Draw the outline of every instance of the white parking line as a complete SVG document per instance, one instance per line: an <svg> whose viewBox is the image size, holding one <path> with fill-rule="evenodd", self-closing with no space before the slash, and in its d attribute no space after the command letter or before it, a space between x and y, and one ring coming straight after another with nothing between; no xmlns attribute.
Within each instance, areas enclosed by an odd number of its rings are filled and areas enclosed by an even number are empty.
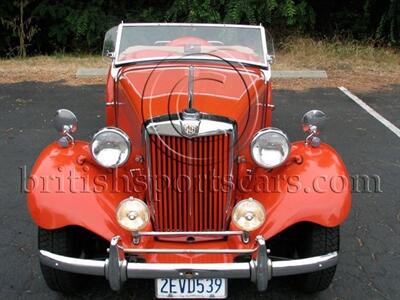
<svg viewBox="0 0 400 300"><path fill-rule="evenodd" d="M361 107L380 122L400 138L400 129L390 122L380 114L355 95L350 92L349 90L342 86L338 87L341 91Z"/></svg>

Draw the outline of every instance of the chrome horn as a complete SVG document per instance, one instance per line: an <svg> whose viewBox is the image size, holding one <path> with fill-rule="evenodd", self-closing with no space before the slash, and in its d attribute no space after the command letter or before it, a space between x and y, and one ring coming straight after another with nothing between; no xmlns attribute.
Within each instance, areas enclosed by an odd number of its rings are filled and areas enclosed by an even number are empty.
<svg viewBox="0 0 400 300"><path fill-rule="evenodd" d="M326 122L327 117L325 113L319 110L311 110L309 111L303 115L302 120L302 127L303 131L307 134L307 136L305 141L306 145L312 144L310 145L317 148L320 144L320 139L319 137L321 129L323 128Z"/></svg>
<svg viewBox="0 0 400 300"><path fill-rule="evenodd" d="M68 146L70 142L71 143L74 143L74 138L71 134L77 131L77 125L78 121L77 118L74 113L69 110L65 109L58 109L54 117L54 126L58 133L63 136L59 139L59 145L64 148Z"/></svg>

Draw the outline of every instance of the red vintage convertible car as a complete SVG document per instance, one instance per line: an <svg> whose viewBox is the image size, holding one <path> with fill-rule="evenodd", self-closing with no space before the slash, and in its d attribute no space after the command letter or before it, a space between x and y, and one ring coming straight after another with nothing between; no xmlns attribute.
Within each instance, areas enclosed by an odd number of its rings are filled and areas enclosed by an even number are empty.
<svg viewBox="0 0 400 300"><path fill-rule="evenodd" d="M345 165L336 151L319 137L326 115L316 109L305 113L301 121L305 136L304 140L290 142L285 132L272 126L271 63L273 48L262 26L202 24L122 24L106 33L104 52L112 61L108 74L105 100L106 126L98 131L90 141L75 140L73 135L77 128L77 119L70 110L58 109L54 121L61 138L45 148L36 161L29 181L28 208L38 228L38 243L41 268L46 283L52 289L63 292L77 292L93 276L105 276L113 290L119 290L126 280L140 278L155 279L155 295L160 298L194 298L203 297L226 298L228 293L228 278L245 278L255 283L259 291L265 291L271 277L290 276L300 289L311 293L326 289L334 276L339 250L339 227L348 215L351 204L350 186Z"/></svg>

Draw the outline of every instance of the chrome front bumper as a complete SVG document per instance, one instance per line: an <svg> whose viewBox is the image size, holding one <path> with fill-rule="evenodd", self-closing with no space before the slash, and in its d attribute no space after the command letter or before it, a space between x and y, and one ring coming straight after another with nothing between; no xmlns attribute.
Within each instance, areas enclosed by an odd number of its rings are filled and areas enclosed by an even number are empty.
<svg viewBox="0 0 400 300"><path fill-rule="evenodd" d="M307 273L317 271L328 268L337 264L338 257L338 253L334 252L319 256L301 259L272 261L268 256L268 251L266 247L265 240L261 237L257 237L258 247L253 250L256 254L256 258L249 262L233 263L198 263L194 264L186 263L182 264L152 263L135 263L126 261L125 256L126 251L119 245L120 238L117 236L111 239L109 251L109 258L103 261L86 259L74 258L58 255L44 250L40 250L40 263L59 270L75 273L100 276L105 276L108 280L112 289L116 291L120 289L123 283L129 278L145 278L149 279L164 278L247 278L256 283L259 291L263 291L267 289L269 280L274 277ZM246 253L239 250L238 253Z"/></svg>

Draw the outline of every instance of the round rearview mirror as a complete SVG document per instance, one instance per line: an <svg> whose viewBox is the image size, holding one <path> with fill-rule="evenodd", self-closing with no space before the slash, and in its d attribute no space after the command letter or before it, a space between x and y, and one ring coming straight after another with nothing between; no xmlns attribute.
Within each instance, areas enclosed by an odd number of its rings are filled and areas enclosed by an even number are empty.
<svg viewBox="0 0 400 300"><path fill-rule="evenodd" d="M319 132L323 127L326 122L327 117L325 113L319 110L311 110L309 111L303 115L302 122L302 127L304 132Z"/></svg>
<svg viewBox="0 0 400 300"><path fill-rule="evenodd" d="M54 119L54 126L57 131L62 135L69 134L76 132L78 120L74 113L69 110L65 109L61 109L56 112Z"/></svg>

